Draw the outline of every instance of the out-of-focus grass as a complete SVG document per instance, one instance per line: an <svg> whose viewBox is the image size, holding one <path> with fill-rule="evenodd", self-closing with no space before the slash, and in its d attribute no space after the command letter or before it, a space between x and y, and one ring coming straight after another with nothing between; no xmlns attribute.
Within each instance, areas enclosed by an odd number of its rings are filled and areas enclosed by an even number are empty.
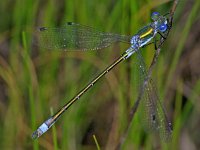
<svg viewBox="0 0 200 150"><path fill-rule="evenodd" d="M152 1L148 0L140 1L131 1L123 0L109 1L85 0L81 1L75 0L58 1L50 0L45 1L21 0L13 1L0 1L0 8L0 84L0 149L59 149L95 149L96 145L91 135L95 134L98 138L98 142L102 149L112 149L117 143L124 130L127 125L127 118L130 108L133 104L137 94L136 89L137 72L134 68L135 63L134 56L127 61L121 64L98 83L63 115L54 128L35 141L31 139L32 132L46 119L51 115L50 108L52 108L55 112L79 91L86 84L125 50L129 45L121 43L99 51L74 52L51 51L44 49L40 49L31 43L32 36L29 31L39 26L58 26L68 21L78 22L78 23L91 26L103 31L134 35L140 28L150 22L150 15L153 10L158 10L162 13L166 13L170 8L170 4L160 0ZM179 141L183 142L182 138L187 128L186 124L199 105L198 99L200 86L198 77L192 85L189 94L184 90L187 85L183 79L178 80L177 85L172 83L180 62L184 50L184 46L188 41L191 27L198 17L199 1L192 1L189 7L185 1L180 1L175 18L175 22L169 38L164 46L154 73L159 95L165 102L167 111L171 119L173 119L174 129L172 142L167 144L159 141L153 134L145 133L140 123L140 118L136 115L122 149L154 149L158 147L161 149L166 149L170 148L177 149L181 148ZM154 45L141 50L148 65L150 64L154 53ZM189 16L184 23L180 18L186 18ZM174 94L170 93L169 90L173 88ZM189 142L195 144L195 140Z"/></svg>

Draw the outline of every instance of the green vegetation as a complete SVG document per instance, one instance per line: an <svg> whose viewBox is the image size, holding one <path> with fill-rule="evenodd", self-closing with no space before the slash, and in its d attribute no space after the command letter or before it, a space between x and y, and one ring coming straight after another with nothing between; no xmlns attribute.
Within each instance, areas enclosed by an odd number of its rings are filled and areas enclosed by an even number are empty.
<svg viewBox="0 0 200 150"><path fill-rule="evenodd" d="M133 105L137 95L137 83L138 73L134 66L135 62L134 56L127 61L121 64L107 75L83 96L79 102L75 103L49 131L36 140L31 139L32 132L45 120L54 112L55 112L67 102L89 82L94 77L123 52L130 46L125 43L114 44L110 47L97 51L89 51L85 52L77 51L57 51L40 48L32 43L32 31L41 26L58 26L70 21L93 27L106 32L110 32L131 35L135 34L139 29L151 21L150 16L151 12L156 10L163 14L169 11L172 3L166 0L143 0L139 1L117 0L84 0L80 1L76 0L65 0L60 1L50 0L43 1L33 0L19 0L11 1L1 0L0 5L0 106L0 149L32 149L36 150L43 149L67 149L72 150L81 149L85 150L100 149L113 149L117 144L127 125L128 116L131 106ZM173 27L168 38L163 47L156 66L153 73L153 78L157 86L159 96L165 105L168 115L171 119L174 126L172 142L166 143L160 141L158 136L152 133L146 133L142 127L140 120L142 119L136 114L122 149L126 150L137 149L180 149L185 145L189 145L198 146L200 129L198 124L199 118L199 112L200 74L198 67L200 53L199 48L199 20L200 0L181 0L177 8L175 15ZM149 66L155 53L153 44L141 50L148 67ZM94 135L99 138L93 138Z"/></svg>

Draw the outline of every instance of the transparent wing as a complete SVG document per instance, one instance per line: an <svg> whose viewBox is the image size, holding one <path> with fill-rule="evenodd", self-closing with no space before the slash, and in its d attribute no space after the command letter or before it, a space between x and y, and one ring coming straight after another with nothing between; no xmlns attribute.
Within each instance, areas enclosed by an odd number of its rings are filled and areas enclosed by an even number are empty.
<svg viewBox="0 0 200 150"><path fill-rule="evenodd" d="M34 39L34 43L40 46L41 47L49 49L55 49L76 50L92 50L101 49L110 46L112 43L117 42L125 42L130 43L130 41L131 37L129 36L122 35L110 33L105 33L92 28L87 26L85 26L71 22L68 22L67 24L59 28L55 28L41 27L35 34Z"/></svg>
<svg viewBox="0 0 200 150"><path fill-rule="evenodd" d="M139 111L140 116L141 114L142 121L145 128L146 129L152 131L152 130L158 132L162 140L167 141L171 140L172 126L167 117L164 107L160 101L156 91L156 88L152 79L150 78L148 82L146 82L145 86L143 86L144 82L147 77L146 67L142 56L140 51L138 51L136 52L140 75L141 88L140 91L143 87L143 92L142 96L140 100Z"/></svg>

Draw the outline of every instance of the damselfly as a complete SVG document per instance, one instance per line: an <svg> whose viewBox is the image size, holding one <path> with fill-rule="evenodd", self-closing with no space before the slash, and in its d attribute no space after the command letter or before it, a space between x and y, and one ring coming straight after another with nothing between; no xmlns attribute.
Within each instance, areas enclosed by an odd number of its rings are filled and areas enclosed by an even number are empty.
<svg viewBox="0 0 200 150"><path fill-rule="evenodd" d="M37 36L38 44L42 47L50 49L62 49L69 50L67 49L76 50L94 50L101 49L110 45L115 42L124 42L132 44L125 52L85 87L65 105L54 115L48 119L32 134L32 138L35 139L39 137L48 130L71 105L78 100L87 91L101 78L122 61L127 59L136 52L141 72L141 79L143 83L147 75L145 65L143 59L140 55L139 49L151 43L155 38L158 34L164 38L170 27L166 16L162 16L157 11L151 14L152 22L138 31L138 33L131 37L131 36L122 35L110 33L105 33L97 30L90 27L70 22L64 26L60 28L56 28L40 27ZM154 129L160 133L161 137L164 137L164 139L168 139L170 137L172 130L171 124L168 120L164 109L158 97L154 86L152 80L149 80L144 88L143 93L144 93L141 99L141 104L143 105L145 112L143 115L147 125L149 129Z"/></svg>

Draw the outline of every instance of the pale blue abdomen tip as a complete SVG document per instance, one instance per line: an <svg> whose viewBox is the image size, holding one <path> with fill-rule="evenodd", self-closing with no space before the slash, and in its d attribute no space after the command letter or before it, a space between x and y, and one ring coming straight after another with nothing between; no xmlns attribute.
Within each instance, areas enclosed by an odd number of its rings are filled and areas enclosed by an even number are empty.
<svg viewBox="0 0 200 150"><path fill-rule="evenodd" d="M46 123L43 123L39 128L44 134L48 129L48 125L47 127Z"/></svg>
<svg viewBox="0 0 200 150"><path fill-rule="evenodd" d="M49 129L49 127L45 124L47 123L43 123L32 135L32 139L37 139L39 137Z"/></svg>

